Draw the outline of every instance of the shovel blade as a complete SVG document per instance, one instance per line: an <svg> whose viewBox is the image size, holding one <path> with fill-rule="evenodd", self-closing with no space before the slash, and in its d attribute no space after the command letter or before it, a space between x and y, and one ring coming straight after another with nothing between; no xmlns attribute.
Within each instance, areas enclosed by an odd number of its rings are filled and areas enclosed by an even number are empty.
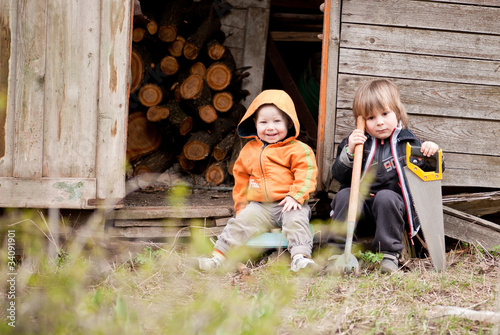
<svg viewBox="0 0 500 335"><path fill-rule="evenodd" d="M338 256L335 261L330 262L326 268L326 272L332 274L349 274L353 273L358 276L359 272L359 264L357 258L352 254L345 253Z"/></svg>

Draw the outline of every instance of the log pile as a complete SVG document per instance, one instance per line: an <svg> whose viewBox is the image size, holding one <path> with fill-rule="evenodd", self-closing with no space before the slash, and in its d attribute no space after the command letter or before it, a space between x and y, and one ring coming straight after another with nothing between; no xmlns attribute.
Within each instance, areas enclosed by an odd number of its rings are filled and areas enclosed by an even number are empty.
<svg viewBox="0 0 500 335"><path fill-rule="evenodd" d="M206 181L214 185L220 185L232 172L232 165L243 144L235 132L237 124L245 112L245 107L240 103L250 92L241 89L242 80L249 75L248 68L237 68L230 50L224 45L225 35L221 30L221 15L230 11L230 5L220 0L171 0L167 1L135 0L132 46L127 154L130 169L128 177L144 173L162 173L177 162L186 172L203 174Z"/></svg>

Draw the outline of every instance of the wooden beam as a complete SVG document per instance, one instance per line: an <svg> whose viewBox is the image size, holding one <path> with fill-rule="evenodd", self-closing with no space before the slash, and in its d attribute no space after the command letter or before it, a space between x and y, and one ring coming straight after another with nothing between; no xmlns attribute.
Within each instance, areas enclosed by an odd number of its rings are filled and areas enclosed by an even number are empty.
<svg viewBox="0 0 500 335"><path fill-rule="evenodd" d="M463 242L472 243L478 243L485 249L490 250L496 246L500 245L500 225L491 222L480 218L451 208L443 205L445 235Z"/></svg>
<svg viewBox="0 0 500 335"><path fill-rule="evenodd" d="M317 125L302 97L295 83L284 62L282 57L271 36L269 36L268 39L267 52L267 56L278 76L285 90L291 97L294 102L298 117L303 127L312 139L317 140Z"/></svg>
<svg viewBox="0 0 500 335"><path fill-rule="evenodd" d="M324 5L324 15L322 54L320 94L318 122L318 143L316 153L319 173L317 190L326 190L329 186L331 180L330 173L330 168L334 160L334 152L336 125L336 115L338 76L339 45L340 29L341 5L341 0L325 0ZM328 125L328 132L326 132L326 125Z"/></svg>
<svg viewBox="0 0 500 335"><path fill-rule="evenodd" d="M224 226L219 227L192 227L175 228L173 227L107 227L107 235L112 238L122 238L155 239L170 238L191 237L192 235L191 230L199 229L201 234L205 234L207 237L218 236L224 228Z"/></svg>
<svg viewBox="0 0 500 335"><path fill-rule="evenodd" d="M228 206L181 206L177 207L169 206L163 207L140 207L126 208L114 211L108 219L123 220L161 219L166 218L215 218L228 217L234 214L233 208Z"/></svg>
<svg viewBox="0 0 500 335"><path fill-rule="evenodd" d="M287 31L271 31L270 34L271 38L275 41L294 42L313 42L320 43L321 39L318 37L322 32L309 32Z"/></svg>
<svg viewBox="0 0 500 335"><path fill-rule="evenodd" d="M470 193L443 196L443 204L444 204L456 210L460 210L472 215L481 216L500 212L500 191L493 192Z"/></svg>

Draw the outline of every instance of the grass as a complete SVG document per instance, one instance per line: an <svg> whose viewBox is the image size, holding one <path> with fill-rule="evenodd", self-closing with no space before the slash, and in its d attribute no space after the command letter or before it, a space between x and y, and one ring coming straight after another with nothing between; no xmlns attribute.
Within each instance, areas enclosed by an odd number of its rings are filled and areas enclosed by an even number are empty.
<svg viewBox="0 0 500 335"><path fill-rule="evenodd" d="M216 273L199 273L186 266L189 256L210 250L210 244L199 236L194 236L190 245L171 244L166 248L151 244L122 262L110 257L104 247L108 242L97 217L87 223L85 234L78 234L70 228L61 230L67 241L61 245L51 235L45 217L38 212L12 211L4 214L0 221L3 236L15 229L16 255L15 327L9 326L8 297L6 293L0 304L0 334L374 334L499 334L493 323L476 321L458 315L444 316L436 312L435 306L449 306L466 308L471 310L500 312L500 275L498 250L487 251L475 245L461 244L447 254L448 270L437 274L427 259L411 259L402 270L390 275L381 275L374 265L380 258L375 254L361 253L357 256L365 261L358 276L317 275L313 276L294 275L290 272L287 254L273 255L244 267L227 269ZM8 238L1 238L0 273L8 273ZM1 280L2 292L9 292L8 282ZM329 257L320 253L315 257L320 261ZM67 221L62 220L61 227L71 226ZM49 248L58 251L51 254Z"/></svg>

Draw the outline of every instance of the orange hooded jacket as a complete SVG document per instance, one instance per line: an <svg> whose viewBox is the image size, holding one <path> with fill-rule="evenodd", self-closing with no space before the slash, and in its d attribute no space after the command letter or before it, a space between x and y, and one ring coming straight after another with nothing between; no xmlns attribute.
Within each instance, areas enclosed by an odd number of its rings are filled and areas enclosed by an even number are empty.
<svg viewBox="0 0 500 335"><path fill-rule="evenodd" d="M289 195L303 205L309 197L310 193L314 192L317 184L317 167L314 152L308 145L296 139L300 132L300 126L292 99L286 92L279 90L265 90L257 96L248 108L238 126L238 133L241 138L254 138L243 147L233 169L233 175L235 179L235 185L233 189L233 197L236 213L240 212L250 201L265 202L271 202L280 201ZM294 125L288 130L288 134L282 141L272 144L263 143L258 137L254 117L259 107L266 104L273 104L290 117Z"/></svg>

